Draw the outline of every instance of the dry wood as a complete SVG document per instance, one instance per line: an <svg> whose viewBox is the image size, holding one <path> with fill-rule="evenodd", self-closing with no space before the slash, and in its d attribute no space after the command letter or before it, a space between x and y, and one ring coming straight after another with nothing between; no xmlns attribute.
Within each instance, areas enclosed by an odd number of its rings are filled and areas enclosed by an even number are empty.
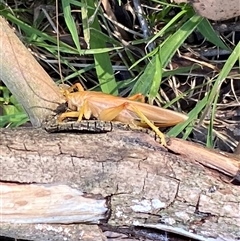
<svg viewBox="0 0 240 241"><path fill-rule="evenodd" d="M70 240L74 241L78 240L89 241L106 241L106 238L101 229L97 225L77 224L64 225L64 224L58 225L60 224L19 224L5 223L1 223L0 231L0 235L5 236L10 236L19 239L36 240L43 241L48 240L55 241Z"/></svg>
<svg viewBox="0 0 240 241"><path fill-rule="evenodd" d="M222 180L227 178L222 174L206 168L195 162L167 152L150 136L144 133L119 130L101 134L85 134L63 133L50 134L40 129L27 129L22 128L13 130L1 129L0 141L1 163L3 189L13 187L14 192L8 189L10 195L1 194L2 225L0 225L1 235L7 235L13 237L29 238L32 233L33 240L62 240L58 237L66 237L70 240L76 240L76 233L85 235L81 240L92 240L87 238L99 235L99 240L107 240L108 230L117 233L131 234L135 230L137 234L146 239L151 236L158 235L155 240L161 240L159 230L168 231L168 238L171 232L186 237L204 240L210 236L213 240L236 240L240 233L240 187ZM89 205L99 202L98 214L91 220L81 214L82 198L89 198ZM43 220L48 220L52 218L56 219L56 224L39 224ZM94 210L90 208L87 210L88 216L94 216ZM72 224L72 216L77 224ZM55 202L62 205L49 205ZM39 192L32 191L39 187ZM11 212L12 219L7 218ZM29 224L17 224L13 222L24 223ZM124 236L115 240L122 240ZM97 227L96 222L102 225ZM3 206L8 204L8 209ZM63 216L68 216L64 221ZM41 210L37 207L41 204ZM73 206L79 207L73 210ZM52 210L47 210L50 206ZM16 215L21 211L21 215ZM79 225L80 221L84 225ZM99 229L100 226L104 232Z"/></svg>
<svg viewBox="0 0 240 241"><path fill-rule="evenodd" d="M212 150L204 147L195 143L190 142L175 138L171 138L171 141L169 141L167 146L168 150L181 155L190 160L198 162L206 166L217 170L239 181L240 181L240 158L237 152L235 150L235 154ZM146 128L136 127L118 122L111 122L95 120L82 120L81 122L68 120L60 123L57 120L58 116L50 118L44 122L44 127L48 132L52 133L57 132L61 132L100 133L104 133L119 130L123 130L134 131L134 135L137 132L142 132L146 133L150 135L159 142L162 141L158 137L155 132L151 130Z"/></svg>
<svg viewBox="0 0 240 241"><path fill-rule="evenodd" d="M50 185L48 184L21 184L0 182L1 187L2 215L2 221L12 223L59 223L90 222L95 223L104 218L107 210L106 200L102 197L92 196L86 196L80 191L75 188L72 188L67 185L57 184Z"/></svg>
<svg viewBox="0 0 240 241"><path fill-rule="evenodd" d="M183 156L189 160L196 161L205 166L218 170L218 171L228 175L229 176L240 181L240 171L239 173L240 165L240 157L237 155L208 149L204 147L191 142L189 142L175 138L172 138L170 144L168 148L172 151Z"/></svg>

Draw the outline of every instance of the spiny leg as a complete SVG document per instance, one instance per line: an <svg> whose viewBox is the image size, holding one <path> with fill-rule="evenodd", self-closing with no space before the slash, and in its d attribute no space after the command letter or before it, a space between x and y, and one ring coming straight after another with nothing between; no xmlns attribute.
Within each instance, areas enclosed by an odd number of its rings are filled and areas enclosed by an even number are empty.
<svg viewBox="0 0 240 241"><path fill-rule="evenodd" d="M78 120L76 120L80 122L83 118L84 116L86 119L90 119L91 113L90 108L89 110L88 102L86 101L84 101L83 105L80 110L81 111L72 111L63 113L59 116L58 121L61 122L65 119L70 117L71 118L78 118Z"/></svg>
<svg viewBox="0 0 240 241"><path fill-rule="evenodd" d="M125 109L127 109L128 106L130 106L134 112L138 115L142 122L143 121L160 137L162 145L166 146L166 142L164 134L141 112L134 104L130 104L129 102L126 102L116 107L112 107L104 110L100 113L99 118L101 120L107 121L111 121L115 119L120 113L122 111Z"/></svg>
<svg viewBox="0 0 240 241"><path fill-rule="evenodd" d="M158 135L161 140L162 145L167 146L164 134L146 117L135 105L131 104L128 103L135 112L139 117L141 120L142 121L143 121Z"/></svg>

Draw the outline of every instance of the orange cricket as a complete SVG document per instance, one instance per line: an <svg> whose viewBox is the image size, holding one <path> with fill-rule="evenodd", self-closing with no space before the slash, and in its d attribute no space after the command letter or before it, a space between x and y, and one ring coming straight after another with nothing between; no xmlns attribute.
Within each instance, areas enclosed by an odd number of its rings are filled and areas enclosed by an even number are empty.
<svg viewBox="0 0 240 241"><path fill-rule="evenodd" d="M68 107L71 111L64 113L60 115L59 120L61 122L68 117L76 117L80 122L83 118L88 119L94 117L99 120L106 121L116 121L136 126L145 127L150 127L160 138L163 145L166 145L165 137L160 131L157 127L167 127L172 126L184 121L188 118L186 115L170 110L155 106L144 103L144 96L141 94L137 94L133 96L126 98L114 96L112 95L94 91L85 91L79 82L68 89L63 91L65 97L68 104ZM79 91L74 92L75 88Z"/></svg>

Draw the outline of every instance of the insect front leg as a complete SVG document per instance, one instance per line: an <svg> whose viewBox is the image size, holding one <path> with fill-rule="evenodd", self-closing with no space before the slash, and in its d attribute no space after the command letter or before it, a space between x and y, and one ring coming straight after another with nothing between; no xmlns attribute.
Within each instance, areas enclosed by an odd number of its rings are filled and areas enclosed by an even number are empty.
<svg viewBox="0 0 240 241"><path fill-rule="evenodd" d="M65 119L68 118L77 118L79 115L79 111L70 111L72 112L67 112L63 113L58 117L58 121L61 122Z"/></svg>
<svg viewBox="0 0 240 241"><path fill-rule="evenodd" d="M59 116L58 121L61 122L65 119L68 118L78 118L77 122L78 121L82 121L83 117L86 119L90 119L92 113L88 103L88 101L84 101L83 105L79 108L78 107L78 111L71 111L63 113Z"/></svg>

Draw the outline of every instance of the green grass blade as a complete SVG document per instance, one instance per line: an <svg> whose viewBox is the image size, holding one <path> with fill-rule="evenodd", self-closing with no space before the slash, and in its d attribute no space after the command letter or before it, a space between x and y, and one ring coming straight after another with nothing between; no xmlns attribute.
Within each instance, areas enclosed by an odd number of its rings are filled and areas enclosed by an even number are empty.
<svg viewBox="0 0 240 241"><path fill-rule="evenodd" d="M153 77L156 70L156 56L154 56L150 61L146 67L143 73L138 79L134 85L131 92L130 91L130 95L133 95L137 93L141 93L146 96L147 95L148 95L150 89L153 81Z"/></svg>
<svg viewBox="0 0 240 241"><path fill-rule="evenodd" d="M108 48L90 49L84 50L83 48L80 52L81 55L91 55L96 54L107 53L115 50L122 49L122 47L108 47ZM37 46L43 48L44 48L53 54L56 53L57 53L57 46L55 45L50 45L44 42L34 42L35 46ZM69 49L64 47L66 46L61 47L60 45L60 48L59 48L61 52L71 54L79 54L79 52L74 49Z"/></svg>
<svg viewBox="0 0 240 241"><path fill-rule="evenodd" d="M149 95L149 100L150 104L152 104L159 91L160 86L162 78L162 67L160 57L160 50L156 56L155 67L155 72L152 74L153 76L152 84L150 88Z"/></svg>
<svg viewBox="0 0 240 241"><path fill-rule="evenodd" d="M68 0L62 0L63 13L66 25L67 25L68 29L70 32L73 40L76 47L80 54L81 50L80 44L79 40L78 33L75 23L71 14L71 10L70 3Z"/></svg>
<svg viewBox="0 0 240 241"><path fill-rule="evenodd" d="M184 15L186 14L187 10L183 10L180 12L169 21L158 33L154 35L148 43L147 45L151 44L153 42L158 38L164 35L165 32L178 20Z"/></svg>
<svg viewBox="0 0 240 241"><path fill-rule="evenodd" d="M203 19L203 17L196 15L194 15L185 23L172 35L167 39L165 41L161 46L161 58L162 66L165 67L169 62L177 50L183 43L186 39L195 29L201 22Z"/></svg>
<svg viewBox="0 0 240 241"><path fill-rule="evenodd" d="M55 37L50 36L47 34L34 28L27 24L23 22L8 12L4 10L4 12L2 9L1 13L4 17L10 21L15 24L24 31L29 38L34 34L38 37L33 40L32 39L29 43L29 39L26 37L25 39L30 45L30 43L36 46L42 47L48 50L48 52L51 47L51 53L56 52L57 52L57 41ZM114 47L91 49L86 49L88 50L82 49L80 52L74 48L60 41L60 47L59 45L60 52L71 54L81 54L81 55L106 53L117 49L122 49L122 47ZM49 42L55 44L50 46ZM49 43L45 43L46 40Z"/></svg>
<svg viewBox="0 0 240 241"><path fill-rule="evenodd" d="M198 118L199 113L203 110L207 103L208 98L206 95L202 100L198 102L194 109L189 112L188 115L188 120L175 126L169 131L168 131L167 135L172 136L176 136L180 134L184 129L192 123L194 123ZM183 138L187 138L186 136ZM193 124L192 127L193 129ZM189 132L190 134L190 131Z"/></svg>
<svg viewBox="0 0 240 241"><path fill-rule="evenodd" d="M145 56L139 60L129 68L132 69L138 64L142 61L147 58L150 58L149 62L146 67L143 73L138 79L132 88L130 95L133 95L137 93L143 93L141 94L146 95L148 94L152 84L153 80L153 73L155 73L156 69L156 53L158 52L158 48L156 48L151 52L149 53Z"/></svg>
<svg viewBox="0 0 240 241"><path fill-rule="evenodd" d="M225 63L218 77L215 82L211 92L210 91L208 104L206 107L204 113L206 113L212 104L214 100L218 94L219 91L222 83L228 75L231 70L236 62L239 58L240 54L240 42L239 42L228 59Z"/></svg>
<svg viewBox="0 0 240 241"><path fill-rule="evenodd" d="M209 108L212 108L211 115L211 120L208 129L207 145L208 147L212 147L213 145L212 135L213 129L213 121L215 116L217 101L219 97L219 94L220 88L224 80L228 77L229 73L232 69L237 60L239 60L240 56L240 42L239 42L228 59L225 63L218 77L215 82L211 92L210 92L208 96L209 96L208 102L205 108L202 116L204 117L205 115L209 110Z"/></svg>
<svg viewBox="0 0 240 241"><path fill-rule="evenodd" d="M12 15L12 14L5 10L2 10L1 13L2 17L3 16L11 22L15 24L22 30L25 32L27 37L25 39L28 43L32 43L36 42L40 44L41 43L44 41L48 41L56 45L57 43L57 41L55 37L50 36L47 34L41 31L40 31L33 27L23 22L19 19ZM74 48L60 41L60 48L61 48L65 49L65 52L69 51L71 53L78 53ZM33 40L35 41L29 42L29 40L32 35L36 35L38 38ZM27 38L28 37L30 38Z"/></svg>
<svg viewBox="0 0 240 241"><path fill-rule="evenodd" d="M209 21L208 20L204 18L199 24L198 27L197 27L200 32L207 40L211 42L215 45L221 48L230 51L228 50L232 50L231 49L225 45L223 41L222 41L217 33L213 28Z"/></svg>
<svg viewBox="0 0 240 241"><path fill-rule="evenodd" d="M70 5L71 4L79 7L81 8L85 7L83 8L88 8L90 7L86 4L88 3L83 3L79 1L71 0L69 0Z"/></svg>
<svg viewBox="0 0 240 241"><path fill-rule="evenodd" d="M189 118L186 122L177 125L171 129L168 133L169 136L175 136L179 134L183 129L191 123L195 121L201 112L203 111L203 112L202 116L205 117L205 113L207 113L212 106L212 103L215 102L212 109L211 114L212 123L213 123L213 119L215 115L216 108L216 104L218 99L219 93L220 88L222 83L228 75L234 65L239 58L240 54L240 42L239 42L226 62L222 69L211 90L208 95L205 96L202 100L198 102L194 109L188 114ZM211 123L209 126L207 141L207 145L212 148L212 131L213 127ZM185 139L188 136L184 136Z"/></svg>
<svg viewBox="0 0 240 241"><path fill-rule="evenodd" d="M203 19L203 18L197 15L193 15L186 23L185 22L179 30L168 38L160 47L160 64L161 62L163 69L167 65L177 50L185 40L194 30ZM131 92L131 95L137 93L141 93L147 96L151 88L153 89L155 87L152 87L153 82L154 78L154 74L152 73L156 73L156 61L158 49L156 49L147 55L151 55L155 54L152 58L150 62L148 64L143 73L137 81L133 88Z"/></svg>
<svg viewBox="0 0 240 241"><path fill-rule="evenodd" d="M112 67L112 66L109 55L106 53L103 53L99 54L94 54L95 67L101 87L101 89L103 92L112 94L116 95L118 94L117 85L114 77L114 73ZM90 48L93 49L102 48L106 48L106 43L101 37L101 35L97 38L92 35L93 31L92 29L94 29L100 32L101 32L101 29L98 20L97 15L96 15L93 20L90 26L84 26L90 28ZM87 2L89 7L87 12L87 16L88 20L88 22L90 18L94 16L94 10L93 10L95 6L93 0L88 0ZM85 0L82 0L82 3L85 3ZM88 30L84 30L85 33ZM84 17L86 17L85 14Z"/></svg>

